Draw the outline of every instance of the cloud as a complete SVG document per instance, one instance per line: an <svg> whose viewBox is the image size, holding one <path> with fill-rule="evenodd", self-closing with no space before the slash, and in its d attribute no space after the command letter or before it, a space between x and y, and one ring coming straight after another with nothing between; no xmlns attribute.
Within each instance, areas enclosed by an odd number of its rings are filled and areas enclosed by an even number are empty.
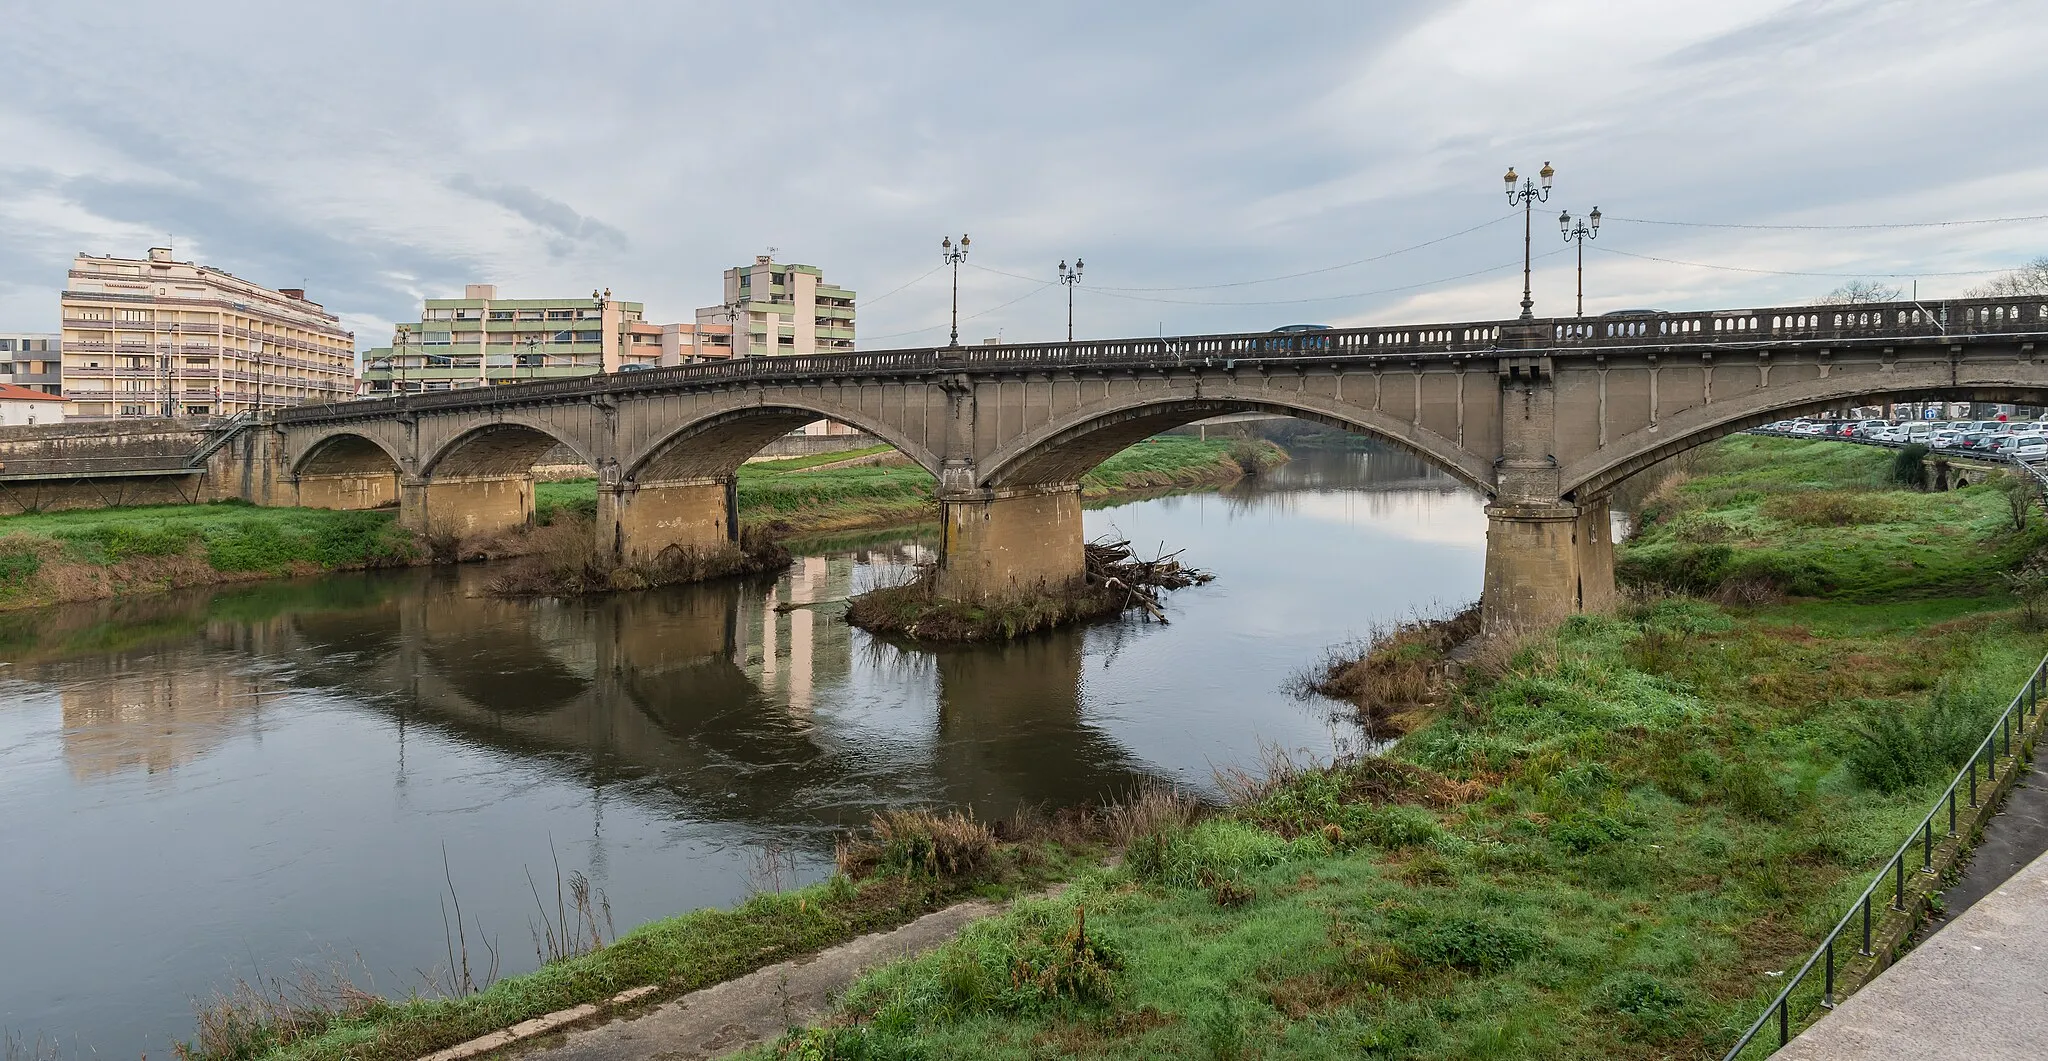
<svg viewBox="0 0 2048 1061"><path fill-rule="evenodd" d="M629 242L623 231L580 213L566 204L524 186L483 182L468 174L457 174L443 182L452 190L497 205L538 227L562 237L552 245L564 252L575 244L589 243L621 249Z"/></svg>
<svg viewBox="0 0 2048 1061"><path fill-rule="evenodd" d="M190 255L271 285L307 284L371 346L426 298L487 281L518 297L612 289L659 320L683 320L717 299L720 271L772 246L860 293L864 346L943 340L951 288L937 266L941 234L975 236L959 299L975 335L1039 338L1064 332L1065 300L1045 288L1059 259L1087 258L1075 316L1080 335L1256 330L1298 321L1379 322L1497 318L1519 311L1520 218L1381 260L1314 272L1473 227L1508 212L1497 176L1506 165L1558 165L1557 189L1535 227L1538 253L1557 248L1555 211L1600 206L1614 221L1587 255L1587 310L1804 301L1835 280L1671 265L1601 251L1786 272L1936 272L2012 266L2037 254L2048 226L1804 234L1631 225L1618 219L1840 223L2032 214L2048 185L2031 132L2048 117L2031 58L2048 45L2048 8L2018 0L1916 5L1876 0L1733 0L1717 5L1306 0L1281 17L1226 1L971 8L895 2L733 10L705 4L551 3L409 5L378 0L303 10L283 24L256 0L223 0L205 9L29 7L0 45L19 90L0 96L0 327L52 328L67 259L79 249L136 252L170 232ZM1567 310L1575 273L1564 254L1537 261L1537 312ZM1927 277L1922 294L1958 293L1973 281Z"/></svg>

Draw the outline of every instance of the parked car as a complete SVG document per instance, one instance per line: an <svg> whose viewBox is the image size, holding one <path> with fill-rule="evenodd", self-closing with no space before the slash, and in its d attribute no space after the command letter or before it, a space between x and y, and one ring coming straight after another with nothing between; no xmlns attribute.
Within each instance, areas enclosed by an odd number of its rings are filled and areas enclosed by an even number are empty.
<svg viewBox="0 0 2048 1061"><path fill-rule="evenodd" d="M2011 441L2003 452L2012 457L2028 461L2037 461L2048 457L2048 434L2029 433L2011 436Z"/></svg>

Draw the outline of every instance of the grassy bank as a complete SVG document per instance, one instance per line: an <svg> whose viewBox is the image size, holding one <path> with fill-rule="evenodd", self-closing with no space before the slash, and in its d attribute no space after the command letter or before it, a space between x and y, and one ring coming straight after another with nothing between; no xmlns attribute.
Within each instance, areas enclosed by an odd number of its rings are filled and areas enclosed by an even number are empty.
<svg viewBox="0 0 2048 1061"><path fill-rule="evenodd" d="M1716 522L1753 531L1722 537L1731 571L1779 571L1792 560L1812 587L1839 587L1846 599L1735 605L1648 593L1610 617L1581 616L1539 636L1491 647L1430 699L1433 712L1381 758L1239 778L1226 814L1138 837L1120 869L1094 871L1056 902L1028 903L925 958L885 968L852 990L836 1020L757 1055L796 1057L1642 1058L1719 1056L1895 848L2045 649L2048 638L2015 619L2009 596L1981 596L2038 533L1996 528L1981 497L1884 491L1860 448L1759 447L1743 438L1710 453L1661 495L1665 506L1622 560L1640 573L1676 528ZM1800 516L1832 492L1859 494L1885 522L1820 529Z"/></svg>
<svg viewBox="0 0 2048 1061"><path fill-rule="evenodd" d="M903 462L813 470L815 466L876 453L873 449L743 465L738 471L736 488L742 527L756 527L782 535L820 533L931 520L936 482L926 470ZM1128 448L1105 461L1082 479L1083 498L1095 499L1148 490L1229 482L1255 469L1285 462L1286 453L1271 443L1161 436ZM596 481L584 479L536 484L536 509L544 522L565 513L594 519L596 507Z"/></svg>
<svg viewBox="0 0 2048 1061"><path fill-rule="evenodd" d="M63 601L87 600L187 586L409 564L417 561L423 551L414 536L396 526L394 512L346 512L293 508L259 508L238 502L71 511L0 518L0 608L18 608Z"/></svg>
<svg viewBox="0 0 2048 1061"><path fill-rule="evenodd" d="M879 814L872 830L841 845L838 873L814 886L759 894L732 910L701 910L647 924L621 936L556 957L537 971L481 986L481 990L453 996L384 999L332 978L285 988L284 1001L266 1000L258 990L229 990L200 1009L200 1036L177 1051L187 1061L239 1061L258 1057L315 1061L407 1061L543 1014L607 999L628 988L657 984L659 990L633 1003L641 1007L874 931L885 930L966 898L1004 899L1077 874L1099 859L1114 818L1030 818L992 827L961 816L905 811ZM460 982L462 977L440 969L443 980Z"/></svg>

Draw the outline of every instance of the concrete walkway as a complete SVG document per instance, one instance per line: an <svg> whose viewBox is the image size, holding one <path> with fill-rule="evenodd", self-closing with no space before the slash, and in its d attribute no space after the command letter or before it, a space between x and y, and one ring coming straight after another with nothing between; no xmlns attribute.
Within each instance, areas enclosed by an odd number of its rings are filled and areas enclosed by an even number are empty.
<svg viewBox="0 0 2048 1061"><path fill-rule="evenodd" d="M1936 933L2035 859L2048 851L2048 753L2037 757L2030 770L2009 793L2004 804L1985 827L1983 839L1969 855L1962 877L1942 895L1945 920L1936 924L1927 934Z"/></svg>
<svg viewBox="0 0 2048 1061"><path fill-rule="evenodd" d="M2048 854L2034 860L1796 1038L1774 1057L1779 1061L1909 1061L1952 1058L1973 1061L2037 1061L2048 1056Z"/></svg>
<svg viewBox="0 0 2048 1061"><path fill-rule="evenodd" d="M970 901L935 912L893 930L865 936L814 955L783 962L598 1026L540 1037L506 1049L506 1054L536 1061L697 1061L719 1057L777 1038L793 1027L804 1027L827 1015L833 1000L866 971L888 961L923 953L955 937L969 922L1001 911L999 905Z"/></svg>

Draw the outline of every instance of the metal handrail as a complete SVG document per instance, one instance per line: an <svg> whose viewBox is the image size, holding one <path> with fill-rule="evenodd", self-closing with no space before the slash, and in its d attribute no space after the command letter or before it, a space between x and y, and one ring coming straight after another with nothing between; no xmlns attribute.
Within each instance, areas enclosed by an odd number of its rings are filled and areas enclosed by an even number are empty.
<svg viewBox="0 0 2048 1061"><path fill-rule="evenodd" d="M2039 718L2044 682L2048 682L2048 656L2043 659L1977 747L1967 766L1956 775L1922 820L1778 995L1724 1056L1722 1061L1733 1061L1775 1017L1778 1028L1778 1047L1784 1046L1791 1037L1790 997L1820 962L1824 967L1824 985L1819 1007L1825 1011L1835 1007L1836 943L1861 914L1861 943L1856 955L1871 959L1872 898L1890 877L1893 894L1890 909L1905 912L1905 861L1916 843L1922 845L1922 866L1916 873L1933 874L1934 822L1946 805L1950 824L1944 838L1956 837L1958 793L1967 785L1969 807L1979 807L1977 778L1981 762L1988 781L1997 782L1998 757L2012 755L2013 729L2020 729L2023 743L2025 726ZM1994 742L2002 751L1992 753Z"/></svg>

